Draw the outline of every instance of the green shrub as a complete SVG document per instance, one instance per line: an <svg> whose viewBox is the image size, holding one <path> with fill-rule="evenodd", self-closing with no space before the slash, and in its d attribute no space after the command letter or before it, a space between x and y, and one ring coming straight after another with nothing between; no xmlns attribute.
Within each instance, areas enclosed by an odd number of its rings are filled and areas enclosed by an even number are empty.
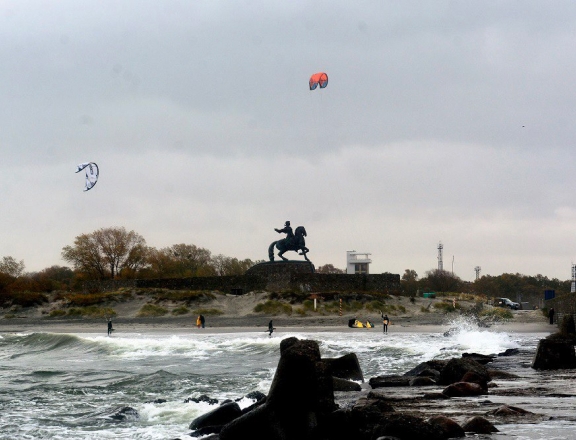
<svg viewBox="0 0 576 440"><path fill-rule="evenodd" d="M138 311L137 316L140 317L152 317L163 316L167 314L168 310L164 308L154 304L146 304Z"/></svg>
<svg viewBox="0 0 576 440"><path fill-rule="evenodd" d="M254 309L254 312L266 314L271 315L283 314L292 315L292 306L281 302L276 300L267 300L266 302L257 304Z"/></svg>
<svg viewBox="0 0 576 440"><path fill-rule="evenodd" d="M406 309L405 306L401 305L398 305L397 307L398 311L400 311L402 313L406 313Z"/></svg>
<svg viewBox="0 0 576 440"><path fill-rule="evenodd" d="M443 311L444 313L448 313L455 312L456 310L461 308L460 304L456 302L456 306L455 308L452 301L441 301L443 302L438 302L434 303L433 307L439 311Z"/></svg>
<svg viewBox="0 0 576 440"><path fill-rule="evenodd" d="M190 302L204 302L217 298L213 293L205 291L172 290L164 289L157 289L152 294L157 302L161 301Z"/></svg>
<svg viewBox="0 0 576 440"><path fill-rule="evenodd" d="M484 317L488 317L497 320L508 320L513 319L513 315L511 311L505 308L496 307L491 309L485 309L480 312L480 316Z"/></svg>
<svg viewBox="0 0 576 440"><path fill-rule="evenodd" d="M112 308L106 307L100 307L92 305L87 307L71 308L69 309L67 315L70 317L76 317L99 318L105 318L112 317L116 316L116 312Z"/></svg>
<svg viewBox="0 0 576 440"><path fill-rule="evenodd" d="M381 311L385 309L386 307L385 302L376 300L370 302L365 305L366 310L373 312Z"/></svg>
<svg viewBox="0 0 576 440"><path fill-rule="evenodd" d="M48 301L48 299L44 294L37 292L20 291L8 292L0 292L0 306L4 307L12 305L17 305L23 307L31 307L42 304Z"/></svg>
<svg viewBox="0 0 576 440"><path fill-rule="evenodd" d="M66 311L61 309L56 309L58 310L54 310L50 311L49 316L50 317L61 317L66 315Z"/></svg>
<svg viewBox="0 0 576 440"><path fill-rule="evenodd" d="M208 309L200 308L201 309L196 309L192 312L196 315L200 315L213 316L222 315L223 313L221 310L213 308Z"/></svg>
<svg viewBox="0 0 576 440"><path fill-rule="evenodd" d="M313 300L308 299L303 301L302 306L303 310L308 311L312 311L314 308L314 304Z"/></svg>
<svg viewBox="0 0 576 440"><path fill-rule="evenodd" d="M104 293L100 292L94 293L72 293L63 295L63 298L67 300L71 306L82 307L106 303L111 301L122 302L129 300L133 295L127 291L119 291L117 292L108 292Z"/></svg>
<svg viewBox="0 0 576 440"><path fill-rule="evenodd" d="M7 319L12 319L16 318L17 315L9 313L9 314L4 315L4 318Z"/></svg>
<svg viewBox="0 0 576 440"><path fill-rule="evenodd" d="M420 310L420 311L424 313L428 313L431 311L426 307L422 306Z"/></svg>
<svg viewBox="0 0 576 440"><path fill-rule="evenodd" d="M191 311L185 306L181 306L177 308L176 307L173 311L172 309L172 314L176 316L177 315L183 315L188 313Z"/></svg>

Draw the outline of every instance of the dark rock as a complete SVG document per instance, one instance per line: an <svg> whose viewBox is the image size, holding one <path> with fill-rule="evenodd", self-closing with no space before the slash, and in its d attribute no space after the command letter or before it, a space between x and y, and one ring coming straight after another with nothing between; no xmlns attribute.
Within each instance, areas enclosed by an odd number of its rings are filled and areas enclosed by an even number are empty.
<svg viewBox="0 0 576 440"><path fill-rule="evenodd" d="M481 395L486 393L484 389L479 385L475 383L465 382L458 382L450 385L441 392L450 397L457 397L476 396Z"/></svg>
<svg viewBox="0 0 576 440"><path fill-rule="evenodd" d="M410 386L429 386L436 385L436 381L430 377L427 377L424 376L420 377L416 377L411 379L409 383Z"/></svg>
<svg viewBox="0 0 576 440"><path fill-rule="evenodd" d="M194 437L200 437L211 434L217 434L221 431L222 427L223 426L205 426L207 427L200 428L193 432L189 434L189 436Z"/></svg>
<svg viewBox="0 0 576 440"><path fill-rule="evenodd" d="M245 398L251 399L257 401L262 400L260 399L266 398L266 395L263 393L259 391L253 391L247 394L246 394Z"/></svg>
<svg viewBox="0 0 576 440"><path fill-rule="evenodd" d="M491 362L493 362L494 358L494 356L484 355L476 353L463 353L461 358L471 359L483 365L485 365Z"/></svg>
<svg viewBox="0 0 576 440"><path fill-rule="evenodd" d="M184 400L184 403L195 402L195 403L204 402L208 403L212 405L214 404L218 404L218 400L216 399L210 398L210 397L206 395L202 395L197 398L188 398Z"/></svg>
<svg viewBox="0 0 576 440"><path fill-rule="evenodd" d="M135 420L139 419L139 414L135 408L129 407L122 407L115 410L114 409L114 413L109 417L112 419L118 421Z"/></svg>
<svg viewBox="0 0 576 440"><path fill-rule="evenodd" d="M475 416L468 420L462 427L465 432L472 432L480 434L489 434L495 432L499 432L499 430L490 422L486 419L479 416Z"/></svg>
<svg viewBox="0 0 576 440"><path fill-rule="evenodd" d="M343 379L337 377L333 377L333 390L336 391L345 391L343 392L352 391L361 391L361 387L358 383L351 381Z"/></svg>
<svg viewBox="0 0 576 440"><path fill-rule="evenodd" d="M380 376L374 377L369 380L369 384L373 389L385 387L396 387L409 386L410 382L410 377L406 376L388 375Z"/></svg>
<svg viewBox="0 0 576 440"><path fill-rule="evenodd" d="M559 333L563 335L569 336L569 335L573 336L576 335L576 327L573 315L571 314L568 314L564 315L559 326Z"/></svg>
<svg viewBox="0 0 576 440"><path fill-rule="evenodd" d="M520 377L516 375L515 374L504 371L498 370L489 370L488 372L491 379L502 379L506 380L517 379Z"/></svg>
<svg viewBox="0 0 576 440"><path fill-rule="evenodd" d="M327 415L324 421L325 425L324 434L324 438L331 440L349 440L358 437L358 430L353 425L351 418L351 410L345 409L339 409Z"/></svg>
<svg viewBox="0 0 576 440"><path fill-rule="evenodd" d="M146 401L145 403L161 404L166 402L166 399L164 399L158 398L160 399L156 399L151 401Z"/></svg>
<svg viewBox="0 0 576 440"><path fill-rule="evenodd" d="M207 427L221 426L230 422L240 416L242 412L238 404L234 402L230 402L222 405L207 413L200 416L193 420L189 427L190 429L195 430L201 429Z"/></svg>
<svg viewBox="0 0 576 440"><path fill-rule="evenodd" d="M393 408L386 400L384 396L380 396L376 397L373 392L366 397L359 398L351 411L351 417L358 425L367 424L374 424L386 413L394 412Z"/></svg>
<svg viewBox="0 0 576 440"><path fill-rule="evenodd" d="M487 382L489 379L488 370L482 365L472 359L460 358L461 359L455 358L449 360L445 367L441 371L439 381L440 384L446 385L457 382L460 382L463 376L468 372L473 372L484 378Z"/></svg>
<svg viewBox="0 0 576 440"><path fill-rule="evenodd" d="M406 414L393 414L385 414L373 430L372 438L376 438L384 436L388 436L397 437L403 440L441 440L445 438L443 431L439 426L430 423L418 417Z"/></svg>
<svg viewBox="0 0 576 440"><path fill-rule="evenodd" d="M543 370L564 369L576 368L576 356L573 344L569 342L560 340L542 339L539 342L531 368Z"/></svg>
<svg viewBox="0 0 576 440"><path fill-rule="evenodd" d="M483 376L481 376L474 372L468 372L462 377L461 382L466 382L478 384L483 390L485 393L488 389L488 384L486 378ZM488 379L489 381L489 377L488 375Z"/></svg>
<svg viewBox="0 0 576 440"><path fill-rule="evenodd" d="M445 366L448 362L445 360L431 360L422 363L410 370L403 375L408 376L427 376L436 378L439 376L440 372Z"/></svg>
<svg viewBox="0 0 576 440"><path fill-rule="evenodd" d="M503 352L498 354L498 356L511 356L519 354L519 349L515 348L511 348L513 349L508 349Z"/></svg>
<svg viewBox="0 0 576 440"><path fill-rule="evenodd" d="M504 405L500 407L491 412L491 414L495 415L504 416L516 416L521 415L534 414L531 412L518 407L506 405Z"/></svg>
<svg viewBox="0 0 576 440"><path fill-rule="evenodd" d="M429 419L428 421L431 425L440 427L444 434L444 438L456 438L465 437L465 432L463 428L457 423L453 420L448 417L442 415L438 415Z"/></svg>
<svg viewBox="0 0 576 440"><path fill-rule="evenodd" d="M295 338L288 338L280 342L280 360L265 403L227 424L220 433L220 440L248 439L252 440L299 439L303 440L317 438L321 422L337 408L335 404L332 383L332 376L329 372L326 363L322 362L317 342L309 340L299 340Z"/></svg>
<svg viewBox="0 0 576 440"><path fill-rule="evenodd" d="M364 382L364 377L357 357L355 353L350 353L337 358L325 358L323 360L327 365L332 376L343 379L355 380Z"/></svg>

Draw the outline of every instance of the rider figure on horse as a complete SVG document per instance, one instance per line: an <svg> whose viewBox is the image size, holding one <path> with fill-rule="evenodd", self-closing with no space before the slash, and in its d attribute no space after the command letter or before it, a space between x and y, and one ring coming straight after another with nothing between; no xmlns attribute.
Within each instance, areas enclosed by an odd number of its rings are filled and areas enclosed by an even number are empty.
<svg viewBox="0 0 576 440"><path fill-rule="evenodd" d="M294 239L295 237L292 229L290 225L290 221L286 221L285 224L284 228L280 229L276 229L274 230L278 233L285 233L287 234L286 239L286 244L289 245L294 245L295 240Z"/></svg>

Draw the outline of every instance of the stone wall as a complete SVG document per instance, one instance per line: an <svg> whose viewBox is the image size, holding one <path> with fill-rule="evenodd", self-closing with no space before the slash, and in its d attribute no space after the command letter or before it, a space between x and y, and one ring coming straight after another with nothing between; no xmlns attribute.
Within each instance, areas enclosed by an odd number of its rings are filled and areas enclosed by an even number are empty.
<svg viewBox="0 0 576 440"><path fill-rule="evenodd" d="M188 278L162 279L110 280L85 282L83 291L88 292L98 292L116 290L120 288L160 288L178 290L203 290L220 291L226 293L241 294L256 291L262 291L277 292L281 291L320 292L378 292L392 294L401 294L400 275L387 273L383 274L359 274L355 275L341 274L321 274L310 272L310 268L306 269L306 264L298 264L296 268L288 264L275 264L253 271L248 271L246 275L237 276L197 277Z"/></svg>
<svg viewBox="0 0 576 440"><path fill-rule="evenodd" d="M84 283L83 288L84 292L99 292L116 290L120 288L159 288L175 290L202 290L221 291L227 293L241 294L257 290L265 290L266 284L266 280L258 276L245 276L223 276L203 277L181 278L155 279L113 280L91 281Z"/></svg>

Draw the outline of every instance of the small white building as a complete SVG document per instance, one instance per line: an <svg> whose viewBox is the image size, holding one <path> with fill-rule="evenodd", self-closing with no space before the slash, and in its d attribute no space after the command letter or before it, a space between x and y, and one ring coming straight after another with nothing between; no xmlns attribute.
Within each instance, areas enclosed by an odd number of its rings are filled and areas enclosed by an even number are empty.
<svg viewBox="0 0 576 440"><path fill-rule="evenodd" d="M369 264L372 262L369 256L372 254L364 252L347 251L347 257L346 274L369 274Z"/></svg>

